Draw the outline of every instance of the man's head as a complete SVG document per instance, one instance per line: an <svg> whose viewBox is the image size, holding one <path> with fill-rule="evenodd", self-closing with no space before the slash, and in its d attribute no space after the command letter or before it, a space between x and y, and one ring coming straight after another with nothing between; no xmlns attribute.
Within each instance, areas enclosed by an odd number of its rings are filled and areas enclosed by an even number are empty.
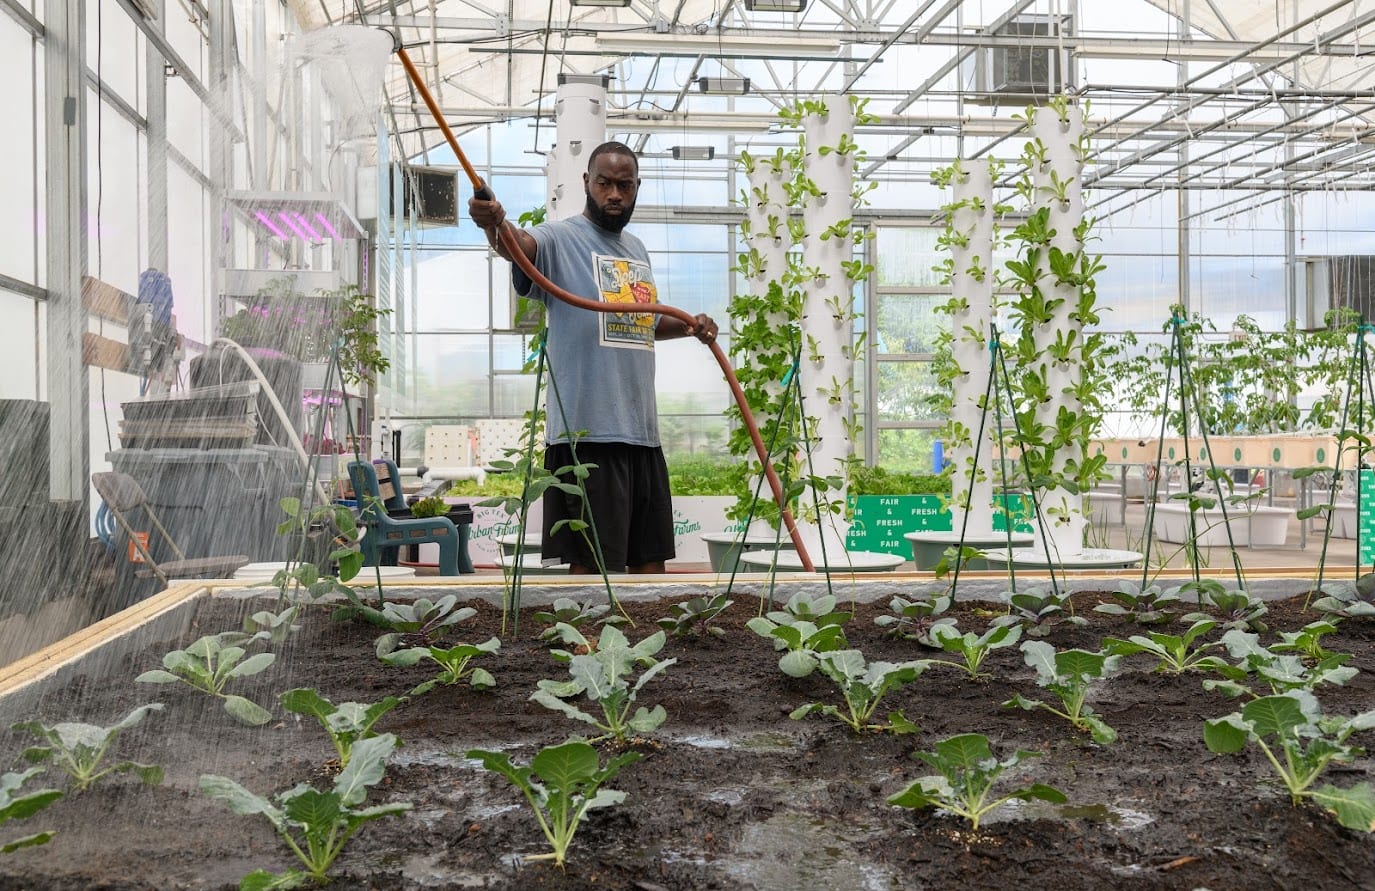
<svg viewBox="0 0 1375 891"><path fill-rule="evenodd" d="M621 142L606 142L594 149L589 159L588 169L584 176L586 199L585 215L599 226L612 232L620 232L630 220L634 209L639 185L638 162L634 151Z"/></svg>

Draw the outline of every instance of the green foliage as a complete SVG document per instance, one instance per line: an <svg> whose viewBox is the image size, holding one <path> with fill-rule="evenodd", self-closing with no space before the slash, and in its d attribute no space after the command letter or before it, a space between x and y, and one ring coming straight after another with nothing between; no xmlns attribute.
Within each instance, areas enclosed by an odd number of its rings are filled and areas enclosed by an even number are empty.
<svg viewBox="0 0 1375 891"><path fill-rule="evenodd" d="M379 323L392 313L391 309L378 309L373 296L360 291L356 285L349 284L335 291L323 293L342 304L338 360L341 375L345 383L358 384L373 384L378 374L386 373L390 366L390 361L380 348Z"/></svg>
<svg viewBox="0 0 1375 891"><path fill-rule="evenodd" d="M21 792L22 786L31 778L43 772L43 768L33 768L20 772L6 772L0 776L0 826L9 821L29 818L62 797L62 792L55 789L40 789L35 791ZM50 830L24 836L7 842L0 842L0 853L9 853L23 848L46 844L54 836Z"/></svg>
<svg viewBox="0 0 1375 891"><path fill-rule="evenodd" d="M448 647L432 644L396 650L380 655L383 662L393 666L410 667L426 660L436 663L440 668L440 673L412 689L409 695L420 696L439 685L454 685L466 680L474 690L492 689L496 684L494 677L483 668L470 665L474 659L497 652L500 648L500 638L493 637L480 644L459 643Z"/></svg>
<svg viewBox="0 0 1375 891"><path fill-rule="evenodd" d="M848 479L849 492L853 495L892 495L923 494L950 495L949 475L905 472L888 469L884 467L856 464L850 468Z"/></svg>
<svg viewBox="0 0 1375 891"><path fill-rule="evenodd" d="M202 792L225 803L238 815L264 815L306 870L303 874L294 870L278 875L257 869L241 880L240 889L286 888L299 886L310 880L320 883L328 881L328 870L349 839L367 822L408 811L413 805L403 802L365 807L368 789L384 779L386 763L397 743L396 736L385 734L357 741L349 765L338 774L331 791L324 792L304 783L276 795L270 800L252 793L232 779L214 775L203 775L198 785Z"/></svg>
<svg viewBox="0 0 1375 891"><path fill-rule="evenodd" d="M1222 642L1234 662L1217 668L1223 679L1204 681L1204 689L1220 691L1230 696L1258 698L1265 694L1256 692L1248 683L1259 683L1264 691L1275 694L1291 691L1310 691L1322 684L1343 685L1358 673L1356 668L1346 664L1351 658L1349 654L1329 654L1310 665L1305 662L1305 657L1282 643L1271 650L1260 645L1258 635L1238 629L1232 629L1223 635Z"/></svg>
<svg viewBox="0 0 1375 891"><path fill-rule="evenodd" d="M816 668L818 653L835 651L847 646L843 625L851 618L852 613L835 611L836 600L833 595L819 595L814 597L804 592L797 592L782 610L775 610L748 620L747 627L758 635L772 641L776 650L784 651L779 661L779 670L792 677L806 677Z"/></svg>
<svg viewBox="0 0 1375 891"><path fill-rule="evenodd" d="M889 712L887 723L875 723L872 719L883 697L890 691L915 680L930 663L924 660L893 663L883 661L867 663L862 651L851 649L819 653L816 658L822 673L836 685L843 697L843 708L823 703L808 703L793 710L789 716L796 721L816 712L835 718L857 733L868 731L903 733L914 733L919 728L897 711Z"/></svg>
<svg viewBox="0 0 1375 891"><path fill-rule="evenodd" d="M1337 626L1331 622L1321 620L1309 623L1296 632L1277 632L1280 640L1271 646L1271 651L1278 653L1296 653L1308 662L1321 662L1337 654L1325 649L1321 644L1321 638L1337 631Z"/></svg>
<svg viewBox="0 0 1375 891"><path fill-rule="evenodd" d="M947 593L907 599L896 594L889 602L889 614L877 616L874 621L877 626L889 628L888 634L917 642L929 647L939 647L931 633L936 625L954 623L954 618L940 618L952 605L952 597Z"/></svg>
<svg viewBox="0 0 1375 891"><path fill-rule="evenodd" d="M534 619L549 626L540 634L539 639L543 641L552 641L560 639L557 625L564 624L576 628L580 628L585 625L598 624L622 625L628 621L623 615L610 614L610 604L579 603L571 598L556 598L549 610L538 611L533 614Z"/></svg>
<svg viewBox="0 0 1375 891"><path fill-rule="evenodd" d="M934 644L946 652L960 654L963 660L963 664L944 660L932 660L933 664L947 664L962 668L972 680L984 679L990 676L979 671L988 654L993 650L1015 645L1021 637L1022 629L1021 625L993 623L982 635L971 632L961 633L953 621L948 624L939 624L932 628L930 636Z"/></svg>
<svg viewBox="0 0 1375 891"><path fill-rule="evenodd" d="M172 650L162 658L163 670L156 669L145 672L135 678L136 682L164 684L180 682L206 694L223 698L225 710L239 722L255 726L267 723L271 718L270 712L243 696L225 693L224 689L231 681L260 673L272 665L276 658L274 653L259 653L245 659L246 651L242 646L226 645L222 635L207 635L190 644L187 648Z"/></svg>
<svg viewBox="0 0 1375 891"><path fill-rule="evenodd" d="M462 480L454 481L449 489L443 494L447 497L464 498L501 498L520 497L524 489L524 477L511 473L490 473L482 483L472 480ZM534 457L536 461L542 461L542 451Z"/></svg>
<svg viewBox="0 0 1375 891"><path fill-rule="evenodd" d="M448 506L443 496L433 495L419 499L410 505L410 514L416 518L431 518L443 516L447 513Z"/></svg>
<svg viewBox="0 0 1375 891"><path fill-rule="evenodd" d="M669 615L657 620L656 624L675 637L679 637L704 631L716 636L723 636L724 632L721 628L710 623L734 602L727 595L724 591L708 597L703 595L669 605Z"/></svg>
<svg viewBox="0 0 1375 891"><path fill-rule="evenodd" d="M1159 585L1150 585L1144 588L1131 581L1123 579L1118 581L1118 591L1108 593L1114 602L1100 604L1094 607L1094 611L1123 618L1137 624L1156 624L1168 622L1173 618L1173 610L1180 602L1178 586L1164 591Z"/></svg>
<svg viewBox="0 0 1375 891"><path fill-rule="evenodd" d="M279 700L284 709L290 712L317 717L335 747L341 768L348 767L354 745L360 740L376 737L373 727L382 716L402 702L401 698L389 696L375 703L344 702L336 705L312 688L296 688L282 693Z"/></svg>
<svg viewBox="0 0 1375 891"><path fill-rule="evenodd" d="M1375 617L1375 574L1367 573L1354 582L1324 582L1323 596L1313 601L1313 608L1334 617L1347 618L1367 618Z"/></svg>
<svg viewBox="0 0 1375 891"><path fill-rule="evenodd" d="M291 606L277 613L267 610L261 610L253 613L245 618L243 629L249 640L264 640L276 644L283 643L289 634L299 631L300 626L293 623L299 613L299 607Z"/></svg>
<svg viewBox="0 0 1375 891"><path fill-rule="evenodd" d="M53 763L72 779L72 791L80 793L108 774L134 772L146 784L154 785L163 781L162 767L126 760L106 765L106 757L122 732L140 723L150 711L162 711L162 703L152 703L137 707L114 725L106 727L83 723L63 722L48 726L39 721L22 722L12 725L12 729L39 737L47 744L31 746L20 756L31 763Z"/></svg>
<svg viewBox="0 0 1375 891"><path fill-rule="evenodd" d="M1095 742L1108 745L1116 740L1116 731L1104 722L1086 703L1087 696L1094 682L1108 676L1117 670L1120 660L1118 655L1074 649L1059 651L1046 642L1029 640L1021 644L1026 663L1036 671L1038 685L1056 695L1062 706L1061 710L1041 701L1027 699L1018 695L1003 703L1003 707L1018 707L1025 710L1042 709L1068 720L1076 730L1089 733Z"/></svg>
<svg viewBox="0 0 1375 891"><path fill-rule="evenodd" d="M1008 801L1037 799L1054 803L1063 803L1067 800L1062 792L1040 783L1022 787L1000 797L991 798L993 787L1000 775L1039 753L1019 749L1006 760L1000 761L993 755L987 736L971 733L950 737L935 744L934 750L914 752L912 757L923 761L937 770L937 774L920 778L902 791L888 798L889 803L907 808L937 807L969 821L972 829L977 831L982 817Z"/></svg>
<svg viewBox="0 0 1375 891"><path fill-rule="evenodd" d="M475 616L478 612L472 607L457 607L457 595L449 594L433 602L426 598L418 598L412 602L385 602L380 609L369 606L354 599L353 603L335 612L336 620L359 616L377 627L388 629L388 633L380 636L376 642L376 653L381 659L404 643L408 644L426 646L440 638L454 626Z"/></svg>
<svg viewBox="0 0 1375 891"><path fill-rule="evenodd" d="M739 461L723 458L689 455L668 458L670 491L675 495L708 496L734 496L747 482L747 465Z"/></svg>
<svg viewBox="0 0 1375 891"><path fill-rule="evenodd" d="M1085 625L1085 619L1073 615L1069 592L1040 588L1030 588L1022 591L1005 591L999 596L1008 606L1008 615L999 621L1021 624L1028 636L1039 637L1046 636L1055 625L1062 622L1075 625Z"/></svg>
<svg viewBox="0 0 1375 891"><path fill-rule="evenodd" d="M527 860L552 859L556 866L563 867L574 836L589 810L619 804L625 799L625 792L601 788L625 767L643 757L637 752L625 752L611 758L604 767L600 765L596 750L586 742L570 741L541 749L527 767L515 766L507 753L477 749L469 750L465 757L479 761L486 769L500 774L520 790L533 810L536 820L553 850L549 854L526 856Z"/></svg>
<svg viewBox="0 0 1375 891"><path fill-rule="evenodd" d="M1177 636L1149 630L1145 635L1135 635L1126 640L1106 637L1103 642L1105 650L1113 654L1126 656L1141 653L1148 653L1160 659L1156 671L1178 674L1188 671L1211 671L1220 669L1226 665L1224 660L1207 652L1224 646L1220 640L1193 647L1194 640L1218 627L1218 622L1211 619L1198 619L1181 635Z"/></svg>
<svg viewBox="0 0 1375 891"><path fill-rule="evenodd" d="M665 645L666 636L662 629L632 647L623 633L613 626L604 628L595 644L570 625L559 624L558 628L564 641L576 644L580 652L573 654L556 652L555 656L568 663L570 679L566 681L540 680L531 699L543 706L601 730L603 734L592 741L610 738L623 745L632 733L647 733L659 727L668 716L662 704L649 709L641 706L632 713L640 690L653 678L677 662L676 658L660 661L654 657ZM582 695L600 707L600 717L580 709L564 700ZM637 679L632 676L637 665L645 668Z"/></svg>
<svg viewBox="0 0 1375 891"><path fill-rule="evenodd" d="M310 598L315 599L331 594L351 593L351 589L339 583L354 578L362 567L363 557L359 544L362 532L352 511L344 505L318 505L305 511L299 498L285 496L278 503L287 518L277 526L277 535L298 535L303 544L313 535L329 536L333 544L327 558L338 566L337 578L322 574L314 563L300 562L275 574L272 582L285 597L289 585L303 587Z"/></svg>
<svg viewBox="0 0 1375 891"><path fill-rule="evenodd" d="M1237 754L1250 742L1260 748L1291 796L1291 802L1296 805L1306 798L1311 798L1334 812L1342 826L1370 833L1375 827L1375 795L1367 784L1344 790L1331 786L1310 790L1313 784L1332 762L1348 763L1365 750L1348 744L1347 739L1356 732L1375 728L1375 711L1367 711L1349 718L1323 715L1316 697L1305 691L1291 691L1287 693L1257 698L1245 704L1240 711L1205 722L1204 739L1210 751L1222 754Z"/></svg>
<svg viewBox="0 0 1375 891"><path fill-rule="evenodd" d="M1217 585L1203 590L1202 595L1211 611L1217 615L1223 628L1264 632L1267 626L1260 619L1268 612L1268 608L1263 601L1240 589L1226 590ZM1190 622L1215 617L1207 613L1195 612L1183 616L1181 620Z"/></svg>

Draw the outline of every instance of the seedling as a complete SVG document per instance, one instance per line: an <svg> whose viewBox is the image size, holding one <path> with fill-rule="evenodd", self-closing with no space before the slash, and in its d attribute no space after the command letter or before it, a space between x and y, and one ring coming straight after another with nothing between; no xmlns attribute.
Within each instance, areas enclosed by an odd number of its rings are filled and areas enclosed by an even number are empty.
<svg viewBox="0 0 1375 891"><path fill-rule="evenodd" d="M492 689L497 684L492 675L483 668L469 665L473 660L483 655L497 652L501 646L499 638L493 637L482 644L459 643L448 648L438 645L414 647L395 651L381 656L382 661L392 666L411 667L424 660L431 660L441 667L440 673L412 689L409 696L420 696L439 685L454 685L466 680L474 690Z"/></svg>
<svg viewBox="0 0 1375 891"><path fill-rule="evenodd" d="M299 612L299 607L291 606L278 613L267 610L258 611L244 619L244 631L249 640L264 640L274 644L283 643L290 634L300 630L300 626L293 623Z"/></svg>
<svg viewBox="0 0 1375 891"><path fill-rule="evenodd" d="M1021 624L1026 634L1032 637L1041 637L1047 635L1055 624L1062 622L1075 625L1084 625L1085 619L1072 615L1068 592L1045 589L1030 589L1021 592L1005 591L1001 597L1008 606L1008 615L999 621Z"/></svg>
<svg viewBox="0 0 1375 891"><path fill-rule="evenodd" d="M51 762L68 774L72 781L72 792L83 792L107 774L134 772L145 784L154 785L163 781L162 767L127 760L105 765L106 756L123 731L139 724L149 712L163 709L162 703L150 703L136 708L114 725L107 727L81 723L65 722L49 726L37 721L22 722L12 725L12 729L32 734L46 741L47 745L36 745L25 750L20 756L31 763Z"/></svg>
<svg viewBox="0 0 1375 891"><path fill-rule="evenodd" d="M545 707L604 731L593 742L610 738L623 745L632 733L645 733L654 730L666 720L667 715L663 705L656 705L651 709L640 707L632 715L638 693L648 681L675 663L676 659L658 661L654 657L664 646L666 639L664 631L658 631L632 647L618 628L608 627L603 630L596 647L589 652L565 656L571 678L567 681L539 680L537 691L529 698ZM563 700L584 694L600 706L601 717L586 712ZM562 625L558 629L570 639L582 638L576 629ZM632 684L631 673L638 664L646 667Z"/></svg>
<svg viewBox="0 0 1375 891"><path fill-rule="evenodd" d="M1313 607L1329 615L1344 618L1366 618L1375 617L1375 573L1367 573L1354 582L1335 582L1327 583L1324 588L1325 596L1319 598L1313 602Z"/></svg>
<svg viewBox="0 0 1375 891"><path fill-rule="evenodd" d="M1180 636L1151 631L1143 635L1133 635L1129 639L1105 638L1103 642L1105 650L1116 655L1127 656L1145 652L1158 657L1160 661L1155 670L1173 674L1181 674L1187 671L1212 671L1227 667L1225 660L1207 652L1224 646L1220 640L1193 647L1194 640L1219 626L1214 619L1201 619L1196 621Z"/></svg>
<svg viewBox="0 0 1375 891"><path fill-rule="evenodd" d="M890 615L882 615L875 618L875 624L887 628L890 635L914 641L929 647L939 647L930 634L936 625L953 623L953 618L937 618L949 609L952 599L948 593L937 595L910 600L900 596L894 596L889 603Z"/></svg>
<svg viewBox="0 0 1375 891"><path fill-rule="evenodd" d="M1321 638L1337 630L1337 626L1331 622L1319 620L1308 624L1296 632L1278 632L1280 640L1271 646L1271 651L1279 653L1296 653L1309 662L1320 662L1337 654L1325 649L1321 644Z"/></svg>
<svg viewBox="0 0 1375 891"><path fill-rule="evenodd" d="M527 767L514 766L507 753L476 749L467 751L466 757L479 760L486 769L503 775L523 793L552 849L551 853L525 856L527 861L552 859L556 866L563 868L573 838L589 810L619 804L626 798L626 792L600 788L623 768L643 757L639 752L624 752L611 758L604 767L599 764L597 752L590 744L579 740L542 748Z"/></svg>
<svg viewBox="0 0 1375 891"><path fill-rule="evenodd" d="M1263 632L1268 629L1261 619L1268 610L1267 606L1257 598L1252 598L1246 591L1239 589L1229 591L1218 588L1209 588L1201 593L1217 612L1223 627L1246 631ZM1191 613L1182 617L1183 621L1195 621L1201 618L1210 618L1207 613Z"/></svg>
<svg viewBox="0 0 1375 891"><path fill-rule="evenodd" d="M570 598L556 598L549 610L534 612L533 619L551 626L540 634L538 640L549 641L557 640L559 633L556 626L561 623L575 628L596 623L609 624L624 624L628 619L619 615L607 615L611 609L609 604L580 603Z"/></svg>
<svg viewBox="0 0 1375 891"><path fill-rule="evenodd" d="M1290 794L1292 803L1297 805L1306 797L1333 811L1344 827L1366 832L1375 831L1375 794L1367 782L1348 789L1328 785L1312 791L1311 786L1332 762L1348 763L1364 752L1361 748L1349 745L1345 741L1355 732L1375 728L1375 711L1367 711L1349 718L1323 715L1316 697L1306 691L1291 691L1283 694L1261 697L1245 704L1239 712L1205 722L1204 739L1210 751L1223 754L1237 754L1250 742L1258 745Z"/></svg>
<svg viewBox="0 0 1375 891"><path fill-rule="evenodd" d="M872 718L884 696L891 690L915 680L930 663L925 660L892 663L883 661L867 663L861 650L849 649L817 654L820 671L837 685L844 699L844 709L826 703L808 703L792 711L789 716L796 721L816 712L836 718L856 733L868 731L903 733L915 733L919 728L897 711L889 712L887 723L873 723Z"/></svg>
<svg viewBox="0 0 1375 891"><path fill-rule="evenodd" d="M376 640L377 656L382 657L403 645L426 646L439 639L451 626L476 616L476 610L470 607L457 608L457 595L449 594L436 601L420 598L412 602L386 602L379 609L358 603L339 612L360 615L369 622L388 631Z"/></svg>
<svg viewBox="0 0 1375 891"><path fill-rule="evenodd" d="M232 779L214 775L203 775L198 785L202 792L225 803L236 813L242 815L260 814L266 817L306 870L302 872L290 869L280 875L257 869L241 879L240 889L296 888L311 879L320 884L329 881L328 871L346 843L365 823L409 810L412 806L408 801L364 807L369 788L384 779L386 762L396 745L396 737L390 733L358 741L354 746L349 765L338 774L331 791L324 792L304 783L276 795L270 800L252 793Z"/></svg>
<svg viewBox="0 0 1375 891"><path fill-rule="evenodd" d="M296 713L315 716L324 728L335 747L341 769L348 766L354 745L359 741L377 736L372 728L381 717L404 700L390 695L376 703L345 702L335 705L312 688L297 688L281 694L280 701L285 710Z"/></svg>
<svg viewBox="0 0 1375 891"><path fill-rule="evenodd" d="M1116 740L1116 731L1099 718L1085 702L1093 683L1115 672L1120 662L1120 656L1075 649L1059 651L1044 641L1025 641L1021 647L1028 665L1036 671L1038 685L1056 694L1064 709L1039 701L1026 699L1018 695L1003 703L1003 707L1017 707L1027 710L1042 709L1066 719L1079 731L1089 733L1096 743L1109 744Z"/></svg>
<svg viewBox="0 0 1375 891"><path fill-rule="evenodd" d="M888 798L890 804L913 809L928 807L942 808L970 823L973 830L977 831L982 817L1009 801L1036 799L1058 804L1066 802L1066 796L1052 787L1038 783L1023 787L997 798L990 798L993 786L1000 775L1039 753L1019 749L1006 760L1000 761L992 754L988 738L981 734L970 733L954 736L936 743L933 751L915 751L911 757L924 761L937 770L939 774L922 777L900 792Z"/></svg>
<svg viewBox="0 0 1375 891"><path fill-rule="evenodd" d="M31 778L43 772L43 768L32 768L22 772L7 772L0 776L0 826L10 820L27 819L62 797L63 793L55 789L42 789L20 794L21 786ZM54 836L52 831L43 831L9 841L0 843L0 853L9 853L23 848L46 844Z"/></svg>
<svg viewBox="0 0 1375 891"><path fill-rule="evenodd" d="M933 664L952 665L963 669L971 680L980 680L990 676L979 671L989 652L1014 645L1021 637L1022 627L1015 624L994 624L981 635L969 631L961 634L953 621L948 624L939 624L932 628L931 637L934 643L946 652L961 654L964 663L942 660L933 660Z"/></svg>
<svg viewBox="0 0 1375 891"><path fill-rule="evenodd" d="M1302 690L1310 691L1322 683L1342 685L1359 673L1356 668L1346 665L1351 654L1332 654L1310 666L1305 663L1300 655L1275 651L1261 646L1258 635L1234 629L1225 634L1222 640L1234 662L1217 668L1224 678L1203 681L1205 689L1218 691L1230 696L1257 698L1261 696L1243 683L1253 677L1264 685L1271 694Z"/></svg>
<svg viewBox="0 0 1375 891"><path fill-rule="evenodd" d="M1114 602L1100 604L1094 607L1095 611L1109 615L1118 616L1137 624L1158 624L1168 622L1173 618L1173 610L1180 602L1178 586L1164 591L1159 585L1149 585L1144 588L1128 580L1121 580L1118 584L1118 591L1108 593Z"/></svg>
<svg viewBox="0 0 1375 891"><path fill-rule="evenodd" d="M676 637L698 632L703 630L715 636L724 636L724 630L710 623L734 602L728 598L726 591L710 597L695 597L669 606L669 616L656 620L659 627Z"/></svg>
<svg viewBox="0 0 1375 891"><path fill-rule="evenodd" d="M812 608L818 604L798 600L807 596L799 593L792 598L785 610L771 611L764 616L757 616L747 621L747 627L760 636L772 641L776 650L785 651L779 660L779 670L792 677L799 678L810 675L816 667L818 654L838 650L847 646L842 623L850 618L850 613L827 613L821 616ZM828 595L818 599L823 610L834 606L835 598Z"/></svg>
<svg viewBox="0 0 1375 891"><path fill-rule="evenodd" d="M262 725L271 719L270 712L243 696L225 693L224 688L232 680L258 674L272 665L276 658L274 653L259 653L245 659L246 652L243 647L224 644L221 635L208 635L197 640L183 650L173 650L164 656L162 662L165 670L154 669L140 674L134 681L160 684L181 682L197 690L223 699L225 708L236 720L249 725Z"/></svg>

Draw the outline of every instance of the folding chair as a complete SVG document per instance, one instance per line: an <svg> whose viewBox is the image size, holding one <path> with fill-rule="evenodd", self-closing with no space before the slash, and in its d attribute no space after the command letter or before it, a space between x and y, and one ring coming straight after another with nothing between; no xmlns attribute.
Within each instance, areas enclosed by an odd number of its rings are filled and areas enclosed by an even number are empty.
<svg viewBox="0 0 1375 891"><path fill-rule="evenodd" d="M228 578L251 561L248 555L229 555L188 558L161 522L140 485L132 476L117 472L101 472L92 475L93 485L144 564L144 568L136 570L134 577L144 579L156 577L165 587L171 578ZM155 561L151 531L156 531L177 559ZM131 514L141 507L153 528L145 534L131 522Z"/></svg>
<svg viewBox="0 0 1375 891"><path fill-rule="evenodd" d="M394 463L388 460L378 463L385 470L388 480L388 491L384 493L379 483L378 467L366 462L349 462L348 471L354 493L359 498L360 518L368 530L361 543L365 566L380 565L381 550L422 543L436 543L439 547L439 575L452 575L473 571L457 526L446 517L422 518L390 516L389 510L408 514L404 497L396 483L399 479L399 473Z"/></svg>

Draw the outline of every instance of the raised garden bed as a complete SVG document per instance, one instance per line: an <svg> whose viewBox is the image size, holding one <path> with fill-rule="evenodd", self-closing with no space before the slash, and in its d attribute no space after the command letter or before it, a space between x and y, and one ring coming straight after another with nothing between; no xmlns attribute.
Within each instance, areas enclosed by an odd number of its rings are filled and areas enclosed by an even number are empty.
<svg viewBox="0 0 1375 891"><path fill-rule="evenodd" d="M637 748L645 755L608 785L629 795L623 804L595 811L574 842L566 872L546 863L520 864L520 856L548 850L517 790L462 756L470 747L501 749L523 764L538 747L563 740L583 727L528 700L539 679L568 677L534 638L542 628L528 615L485 664L498 683L490 693L442 686L387 713L378 727L405 740L368 802L413 802L410 813L363 826L333 867L337 888L895 889L900 888L1302 888L1306 891L1368 887L1375 872L1375 844L1313 805L1293 807L1254 746L1238 757L1210 754L1202 739L1203 720L1236 710L1236 701L1202 689L1200 675L1160 676L1148 656L1131 657L1093 698L1093 707L1120 735L1112 746L1099 746L1050 715L998 707L1014 694L1046 699L1017 648L995 650L985 666L995 679L974 683L953 669L932 668L885 699L881 713L898 708L921 728L915 736L855 735L829 718L789 719L788 712L807 701L836 701L833 686L819 674L795 680L779 673L777 652L744 626L759 602L741 595L716 624L725 634L671 638L659 656L679 661L641 690L640 702L665 706L668 721ZM333 749L315 721L282 711L275 696L292 687L313 686L336 703L404 694L431 672L382 665L372 652L376 628L332 623L324 608L314 608L271 669L245 680L237 691L271 707L275 718L258 729L236 724L216 702L182 687L133 684L132 677L157 665L171 643L156 643L40 696L0 701L4 727L17 720L113 722L142 702L167 704L120 740L122 754L165 767L165 783L149 788L122 774L61 800L30 820L0 827L0 842L40 828L57 831L51 844L0 856L0 889L228 889L254 867L283 871L293 860L262 817L240 817L196 790L202 773L227 775L261 796L307 782L326 788ZM1020 748L1040 753L1017 770L1016 782L1045 782L1065 792L1069 804L1008 805L975 830L943 813L899 809L884 800L931 770L908 756L949 735L983 732L1003 757ZM1326 712L1349 716L1375 703L1375 625L1351 622L1322 641L1362 670L1348 685L1318 691ZM896 661L940 655L887 635L873 623L896 589L858 608L846 634L869 658ZM1139 627L1089 611L1095 595L1075 595L1089 628L1057 627L1047 640L1058 648L1096 648L1103 637L1140 633ZM206 599L179 644L239 625L244 602ZM478 600L478 618L460 626L455 638L477 643L501 631L499 609ZM667 604L633 602L631 641L648 636ZM1271 605L1271 628L1296 628L1314 619L1291 600ZM983 629L989 616L979 604L956 604L961 629ZM31 740L0 730L0 756L8 764ZM1370 761L1329 773L1343 787L1367 777Z"/></svg>

